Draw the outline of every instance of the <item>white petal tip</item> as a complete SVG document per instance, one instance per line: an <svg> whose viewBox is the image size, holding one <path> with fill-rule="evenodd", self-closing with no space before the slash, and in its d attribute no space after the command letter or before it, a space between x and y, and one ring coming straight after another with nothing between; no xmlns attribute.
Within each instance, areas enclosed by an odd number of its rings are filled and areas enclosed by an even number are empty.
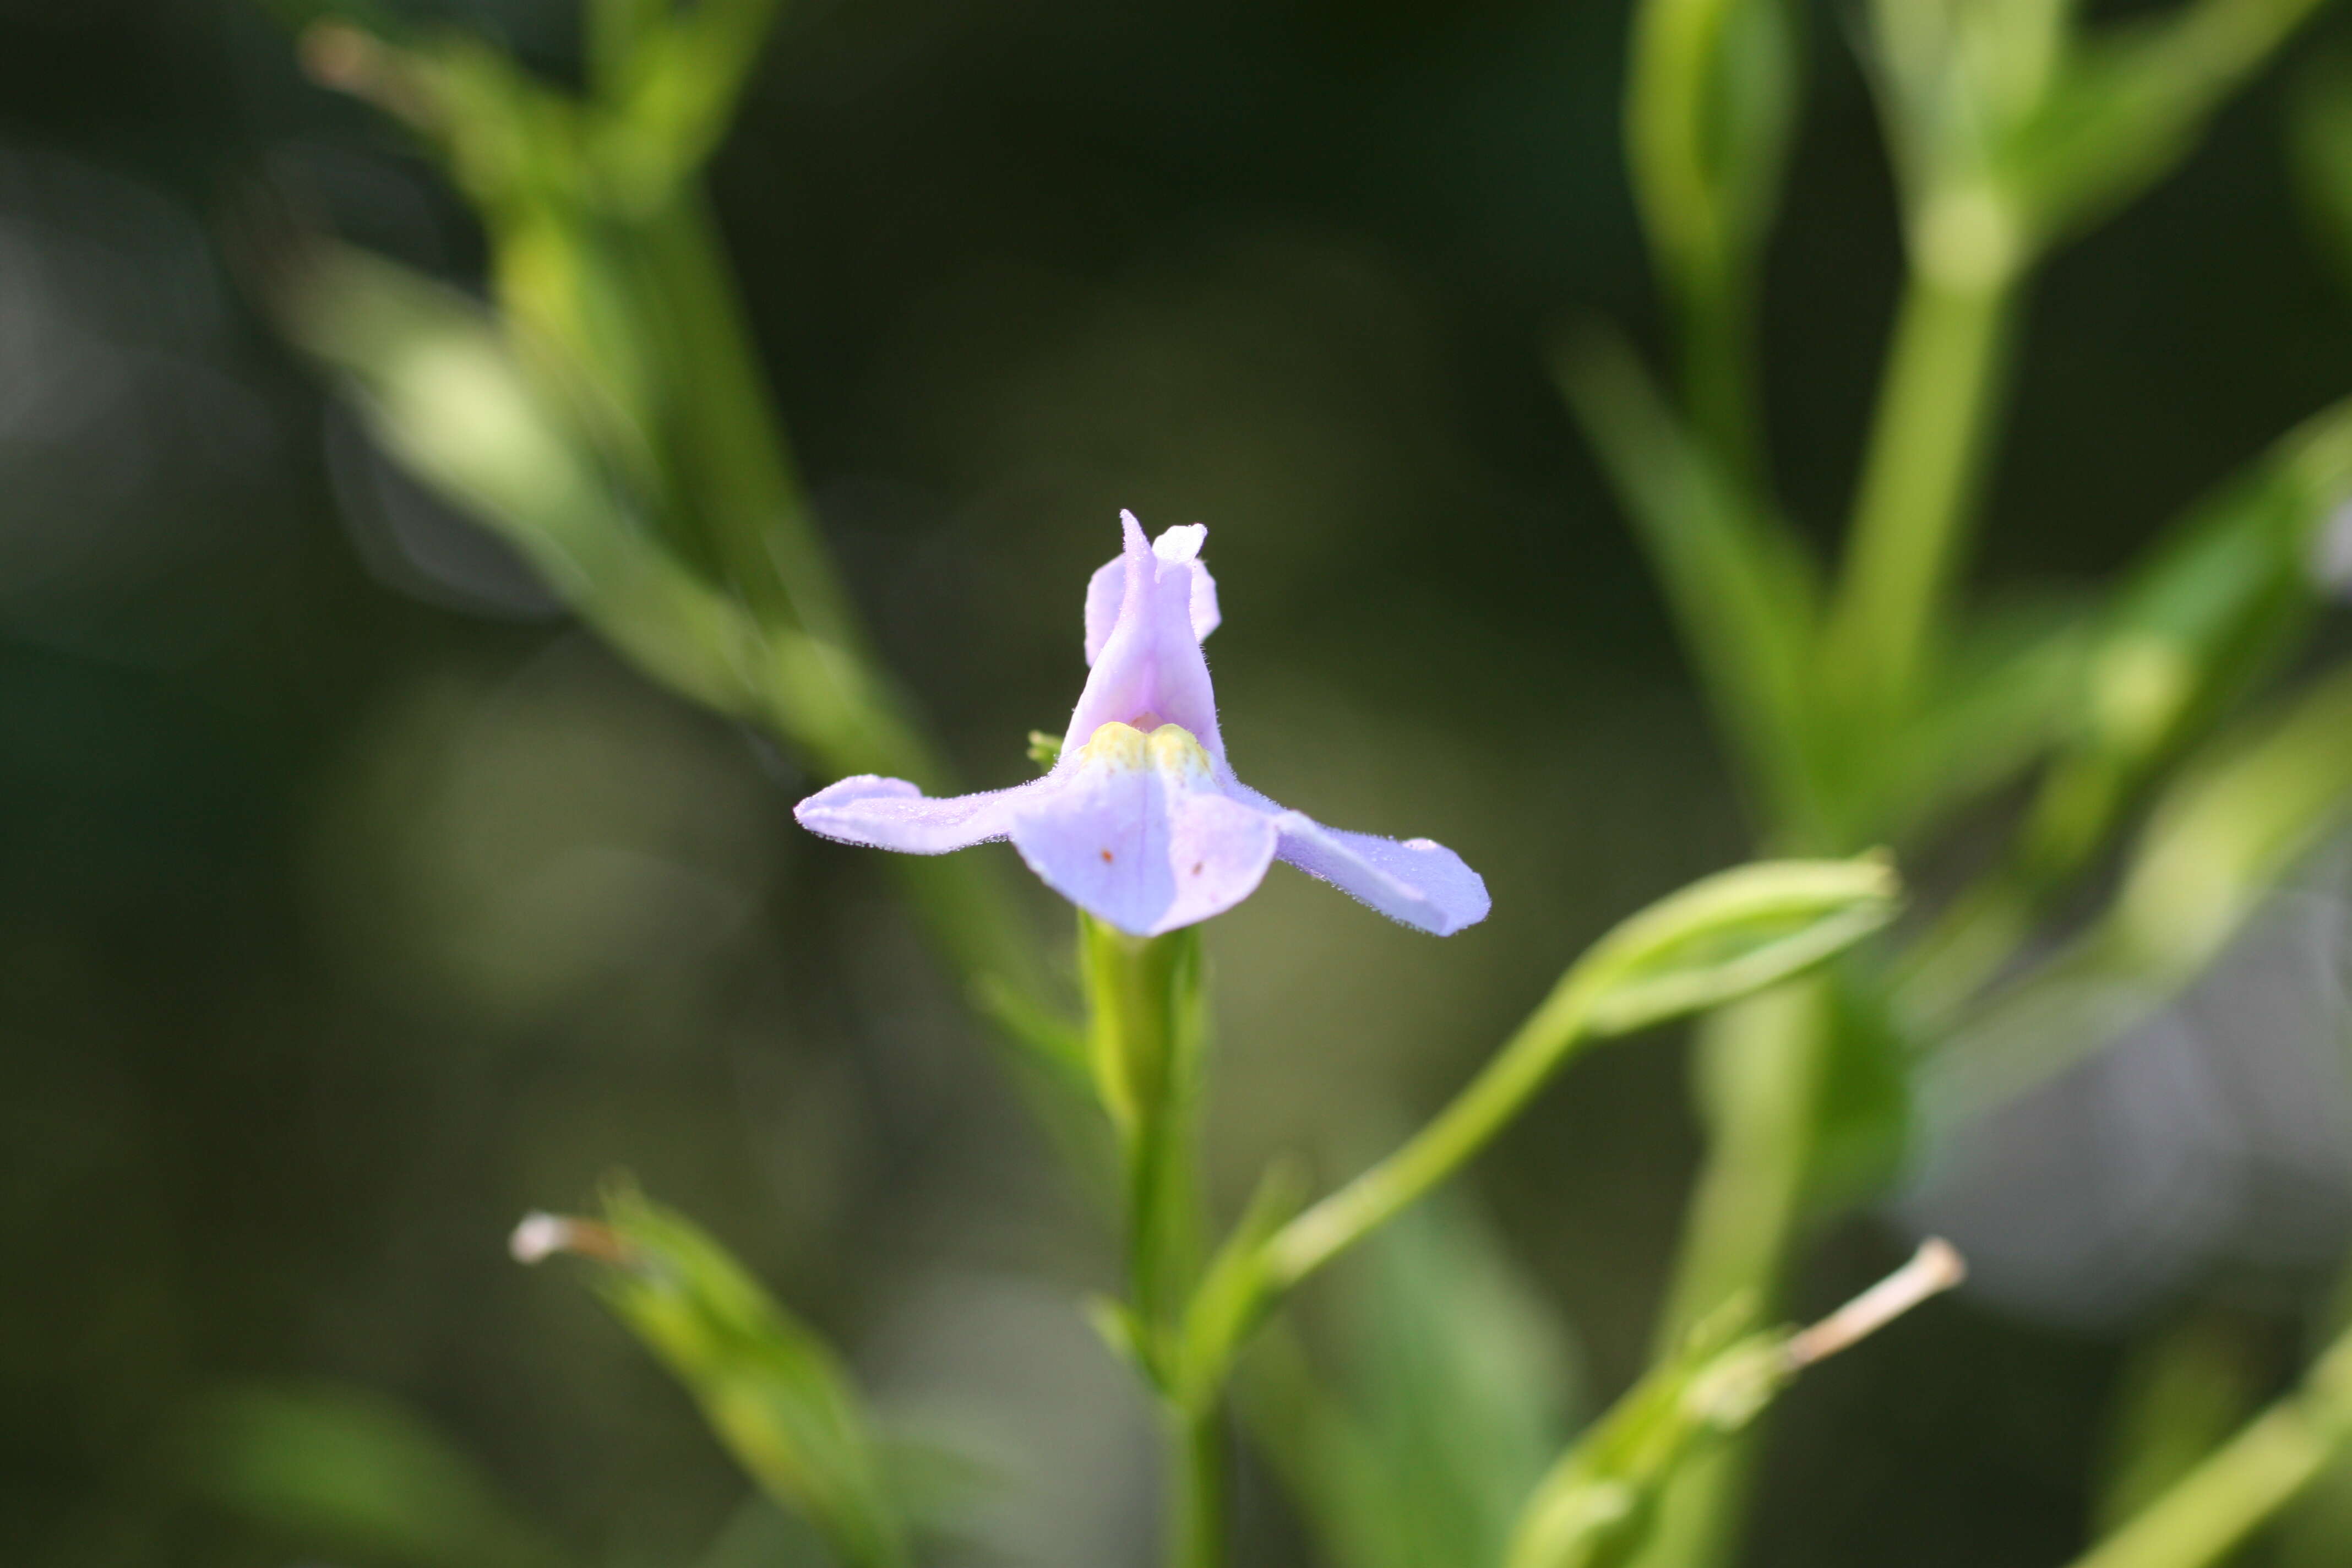
<svg viewBox="0 0 2352 1568"><path fill-rule="evenodd" d="M534 1265L552 1255L571 1248L575 1228L572 1221L549 1213L535 1211L525 1215L509 1237L509 1252L519 1264Z"/></svg>
<svg viewBox="0 0 2352 1568"><path fill-rule="evenodd" d="M1204 523L1172 526L1166 530L1152 542L1152 551L1161 561L1171 563L1188 563L1196 560L1203 546L1208 530Z"/></svg>

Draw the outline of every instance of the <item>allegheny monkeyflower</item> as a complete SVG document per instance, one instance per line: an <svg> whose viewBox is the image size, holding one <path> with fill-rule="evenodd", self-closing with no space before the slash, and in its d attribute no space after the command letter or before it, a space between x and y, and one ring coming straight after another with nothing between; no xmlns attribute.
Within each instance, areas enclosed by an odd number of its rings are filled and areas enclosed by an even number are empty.
<svg viewBox="0 0 2352 1568"><path fill-rule="evenodd" d="M1032 869L1054 889L1097 918L1133 935L1156 935L1210 918L1249 896L1276 858L1323 879L1398 921L1443 936L1482 920L1491 907L1483 879L1451 851L1427 839L1397 840L1328 828L1242 784L1227 762L1202 641L1220 622L1214 584L1197 558L1208 531L1201 524L1171 528L1149 544L1132 513L1123 513L1124 551L1090 580L1084 617L1089 677L1069 721L1066 746L1046 776L1009 789L933 800L908 782L868 775L843 779L799 804L794 815L808 829L838 841L930 855L1008 837Z"/></svg>

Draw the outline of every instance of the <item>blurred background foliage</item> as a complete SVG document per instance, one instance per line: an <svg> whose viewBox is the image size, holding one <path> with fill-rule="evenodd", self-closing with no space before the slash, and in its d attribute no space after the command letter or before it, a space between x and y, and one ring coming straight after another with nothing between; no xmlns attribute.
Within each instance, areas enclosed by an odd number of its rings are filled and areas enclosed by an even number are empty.
<svg viewBox="0 0 2352 1568"><path fill-rule="evenodd" d="M897 1424L981 1455L1007 1485L969 1529L1015 1560L1094 1568L1148 1560L1154 1464L1149 1415L1070 1304L1112 1268L1100 1221L1071 1197L879 868L799 835L785 812L809 780L769 743L651 685L569 622L526 567L405 479L279 341L260 302L289 216L476 290L486 255L467 207L381 116L304 81L284 19L229 0L4 0L0 26L0 1556L42 1567L127 1563L744 1563L800 1562L812 1543L755 1502L687 1400L585 1294L513 1268L501 1242L524 1208L581 1205L616 1164L712 1229L847 1355ZM1213 645L1230 744L1269 793L1339 822L1439 837L1487 873L1498 912L1470 935L1431 944L1285 875L1208 934L1221 1016L1212 1181L1227 1208L1274 1150L1349 1171L1453 1087L1576 950L1631 908L1742 854L1749 833L1638 552L1545 369L1546 346L1583 313L1656 322L1622 166L1621 5L1079 5L1071 0L831 0L790 11L709 173L716 209L818 519L887 658L976 784L1025 777L1022 735L1058 725L1078 678L1077 596L1125 505L1153 525L1206 520L1228 619ZM2118 1440L2118 1409L2217 1435L2288 1375L2352 1230L2352 1100L2343 1088L2345 864L2314 863L2180 1005L2003 1113L1976 1158L1893 1217L1951 1229L1977 1258L1977 1291L1818 1372L1783 1401L1751 1560L1769 1564L2051 1563L2181 1462ZM2028 600L2104 574L2352 379L2346 213L2323 156L2337 17L2223 114L2179 174L2053 260L2032 295L1987 511L1981 591ZM1640 1371L1696 1151L1678 1053L1658 1039L1582 1062L1475 1173L1491 1225L1400 1228L1313 1302L1359 1393L1350 1423L1262 1458L1314 1499L1416 1474L1421 1525L1349 1559L1434 1565L1462 1539L1492 1539L1570 1423ZM1804 35L1809 92L1767 275L1769 446L1798 527L1834 538L1900 274L1893 188L1864 81L1831 8ZM572 0L448 0L389 11L464 22L559 82L583 71ZM1840 1228L1798 1281L1800 1310L1835 1301L1900 1255L1885 1217ZM1297 1562L1329 1523L1287 1511L1262 1474L1243 1488L1249 1562ZM1432 1445L1461 1399L1482 1401L1488 1450ZM2285 1549L2320 1564L2339 1542L2315 1507ZM319 1542L302 1527L326 1516L383 1527Z"/></svg>

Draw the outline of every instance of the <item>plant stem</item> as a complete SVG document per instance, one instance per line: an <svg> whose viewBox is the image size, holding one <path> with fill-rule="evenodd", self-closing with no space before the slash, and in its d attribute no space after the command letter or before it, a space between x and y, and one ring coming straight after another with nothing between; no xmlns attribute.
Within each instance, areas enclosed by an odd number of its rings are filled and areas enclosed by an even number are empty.
<svg viewBox="0 0 2352 1568"><path fill-rule="evenodd" d="M1591 1002L1611 977L1603 967L1574 965L1480 1073L1435 1117L1401 1148L1289 1222L1265 1246L1266 1278L1274 1290L1286 1291L1464 1166L1515 1116L1578 1047L1594 1038L1587 1027Z"/></svg>
<svg viewBox="0 0 2352 1568"><path fill-rule="evenodd" d="M1695 1046L1701 1100L1713 1141L1689 1208L1685 1237L1654 1343L1654 1356L1669 1357L1698 1321L1736 1296L1753 1294L1758 1311L1769 1315L1801 1224L1804 1185L1813 1150L1815 1108L1825 1064L1827 994L1824 982L1806 979L1708 1015ZM1643 1568L1703 1568L1726 1557L1744 1507L1749 1468L1750 1441L1744 1436L1683 1468L1665 1491L1655 1531L1638 1560Z"/></svg>
<svg viewBox="0 0 2352 1568"><path fill-rule="evenodd" d="M1192 926L1160 937L1133 937L1083 913L1079 914L1081 970L1089 1012L1089 1048L1097 1095L1118 1134L1124 1155L1130 1303L1147 1341L1144 1352L1165 1385L1169 1358L1197 1263L1200 1221L1194 1164L1206 1025L1200 929Z"/></svg>
<svg viewBox="0 0 2352 1568"><path fill-rule="evenodd" d="M2277 1402L2130 1521L2076 1561L2073 1568L2202 1568L2222 1558L2310 1483L2352 1437L2352 1334L2346 1334L2322 1353L2299 1389Z"/></svg>
<svg viewBox="0 0 2352 1568"><path fill-rule="evenodd" d="M1097 1093L1118 1137L1124 1159L1129 1300L1129 1332L1167 1416L1169 1562L1172 1568L1213 1568L1223 1560L1225 1453L1222 1383L1203 1387L1187 1378L1181 1363L1184 1316L1197 1269L1201 1215L1195 1173L1206 1038L1205 985L1198 926L1155 937L1133 937L1082 912L1078 917L1080 968L1088 1008L1088 1046Z"/></svg>
<svg viewBox="0 0 2352 1568"><path fill-rule="evenodd" d="M1227 1505L1229 1444L1221 1402L1197 1411L1171 1406L1170 1419L1171 1477L1166 1506L1169 1511L1168 1563L1171 1568L1218 1568L1225 1562L1228 1533Z"/></svg>
<svg viewBox="0 0 2352 1568"><path fill-rule="evenodd" d="M1900 309L1855 504L1847 570L1825 634L1826 677L1847 689L1853 721L1864 727L1906 715L1931 656L1981 462L2014 291L2007 281L1957 284L1915 271Z"/></svg>

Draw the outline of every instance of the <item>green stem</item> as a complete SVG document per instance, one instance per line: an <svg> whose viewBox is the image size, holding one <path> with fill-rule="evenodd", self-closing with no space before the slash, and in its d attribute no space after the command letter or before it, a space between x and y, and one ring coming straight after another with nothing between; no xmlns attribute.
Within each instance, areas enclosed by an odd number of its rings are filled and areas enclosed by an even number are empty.
<svg viewBox="0 0 2352 1568"><path fill-rule="evenodd" d="M2126 1525L2076 1561L2073 1568L2202 1568L2221 1559L2305 1489L2352 1438L2352 1334L2347 1334L2322 1354L2301 1388L2280 1400Z"/></svg>
<svg viewBox="0 0 2352 1568"><path fill-rule="evenodd" d="M1170 1444L1171 1473L1167 1502L1169 1512L1168 1563L1171 1568L1218 1568L1226 1561L1228 1535L1227 1492L1230 1455L1226 1426L1221 1404L1200 1410L1171 1409Z"/></svg>
<svg viewBox="0 0 2352 1568"><path fill-rule="evenodd" d="M1194 1166L1206 1027L1200 931L1192 926L1160 937L1133 937L1083 913L1079 914L1081 966L1089 1012L1089 1049L1097 1094L1119 1137L1124 1157L1130 1304L1145 1341L1141 1348L1155 1374L1165 1384L1186 1298L1198 1266L1200 1223Z"/></svg>
<svg viewBox="0 0 2352 1568"><path fill-rule="evenodd" d="M1670 1356L1697 1322L1735 1297L1749 1296L1769 1318L1801 1226L1805 1183L1813 1150L1815 1111L1826 1054L1826 986L1804 980L1708 1016L1696 1046L1702 1101L1713 1139L1692 1200L1685 1239L1654 1344L1656 1356ZM1751 1463L1751 1440L1743 1436L1684 1468L1667 1487L1655 1531L1638 1561L1643 1568L1701 1568L1726 1559L1744 1508Z"/></svg>
<svg viewBox="0 0 2352 1568"><path fill-rule="evenodd" d="M1089 1016L1088 1047L1097 1092L1119 1140L1124 1158L1129 1309L1127 1331L1167 1415L1171 1478L1167 1500L1171 1568L1213 1568L1223 1561L1225 1455L1221 1382L1204 1385L1187 1377L1182 1348L1185 1313L1199 1266L1201 1219L1195 1167L1206 1040L1205 985L1199 927L1154 937L1134 937L1080 912L1079 956Z"/></svg>
<svg viewBox="0 0 2352 1568"><path fill-rule="evenodd" d="M1398 1150L1290 1221L1267 1242L1264 1252L1265 1279L1274 1292L1286 1291L1465 1165L1517 1114L1576 1049L1595 1037L1589 1029L1591 1004L1614 976L1606 965L1580 963L1570 971L1479 1074L1437 1116Z"/></svg>
<svg viewBox="0 0 2352 1568"><path fill-rule="evenodd" d="M1915 273L1899 312L1855 507L1847 570L1825 634L1829 678L1847 686L1855 721L1867 725L1906 714L1930 658L1982 460L2014 290L2006 281L1958 284Z"/></svg>
<svg viewBox="0 0 2352 1568"><path fill-rule="evenodd" d="M1756 329L1752 279L1690 279L1683 291L1683 384L1693 424L1701 439L1759 509L1768 504L1772 489L1756 366Z"/></svg>

